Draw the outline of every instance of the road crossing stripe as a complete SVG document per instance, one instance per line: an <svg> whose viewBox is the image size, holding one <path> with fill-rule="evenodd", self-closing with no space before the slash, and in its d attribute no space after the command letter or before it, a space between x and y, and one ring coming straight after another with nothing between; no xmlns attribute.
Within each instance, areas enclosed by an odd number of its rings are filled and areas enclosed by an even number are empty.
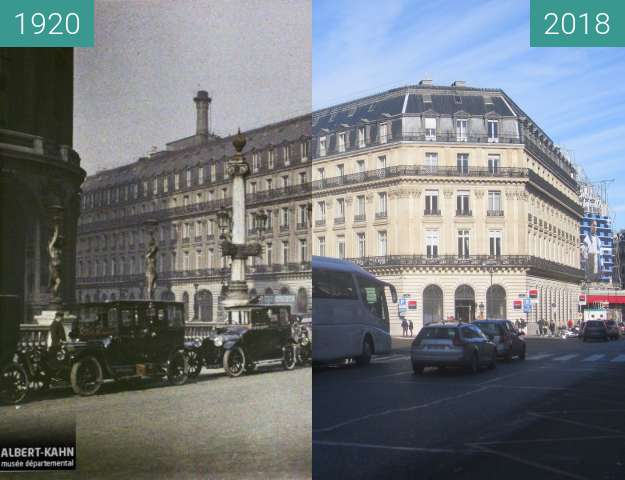
<svg viewBox="0 0 625 480"><path fill-rule="evenodd" d="M606 356L604 355L606 354L595 354L588 357L583 360L585 362L594 362Z"/></svg>
<svg viewBox="0 0 625 480"><path fill-rule="evenodd" d="M553 356L553 354L539 354L537 355L531 355L526 358L526 360L539 360Z"/></svg>
<svg viewBox="0 0 625 480"><path fill-rule="evenodd" d="M611 360L611 362L625 362L625 354L620 354Z"/></svg>
<svg viewBox="0 0 625 480"><path fill-rule="evenodd" d="M578 356L578 354L568 354L570 355L566 355L559 357L557 357L552 360L556 361L567 361Z"/></svg>

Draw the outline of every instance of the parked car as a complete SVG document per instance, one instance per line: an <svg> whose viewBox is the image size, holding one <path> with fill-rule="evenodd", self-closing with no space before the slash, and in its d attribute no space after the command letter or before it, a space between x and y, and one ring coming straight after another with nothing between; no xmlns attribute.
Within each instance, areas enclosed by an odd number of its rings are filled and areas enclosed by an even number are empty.
<svg viewBox="0 0 625 480"><path fill-rule="evenodd" d="M601 320L589 320L584 323L583 331L582 336L584 342L590 339L600 339L605 341L609 341L608 330L607 326L605 321Z"/></svg>
<svg viewBox="0 0 625 480"><path fill-rule="evenodd" d="M218 368L222 367L229 376L236 377L264 366L282 365L286 370L292 370L296 364L296 339L290 317L290 307L286 305L252 305L227 309L230 326L218 330L215 334L204 339L200 348L199 352L203 365L209 368Z"/></svg>
<svg viewBox="0 0 625 480"><path fill-rule="evenodd" d="M0 294L0 311L4 315L0 320L0 403L9 404L15 404L19 403L25 399L28 393L28 376L26 370L18 363L17 352L17 348L19 336L19 323L13 319L19 318L20 306L22 300L19 296L10 294Z"/></svg>
<svg viewBox="0 0 625 480"><path fill-rule="evenodd" d="M425 367L433 366L440 367L463 367L474 373L478 371L480 367L485 366L492 368L496 367L497 350L494 342L490 341L476 325L463 323L431 323L421 329L411 346L411 358L414 374L422 374Z"/></svg>
<svg viewBox="0 0 625 480"><path fill-rule="evenodd" d="M84 396L95 395L105 379L120 380L166 377L171 385L182 385L188 380L188 364L184 346L184 304L177 302L130 300L85 304L79 305L79 331L74 333L74 339L47 353L47 366L51 377L68 379L75 393Z"/></svg>
<svg viewBox="0 0 625 480"><path fill-rule="evenodd" d="M522 360L526 358L526 343L523 337L523 333L517 330L512 322L507 320L479 320L473 322L489 339L495 343L497 351L497 355L509 361L515 356Z"/></svg>
<svg viewBox="0 0 625 480"><path fill-rule="evenodd" d="M618 322L619 332L620 330L621 335L625 335L625 323L621 322Z"/></svg>
<svg viewBox="0 0 625 480"><path fill-rule="evenodd" d="M620 337L620 330L615 320L607 320L605 322L608 334L608 338L611 339L618 340Z"/></svg>

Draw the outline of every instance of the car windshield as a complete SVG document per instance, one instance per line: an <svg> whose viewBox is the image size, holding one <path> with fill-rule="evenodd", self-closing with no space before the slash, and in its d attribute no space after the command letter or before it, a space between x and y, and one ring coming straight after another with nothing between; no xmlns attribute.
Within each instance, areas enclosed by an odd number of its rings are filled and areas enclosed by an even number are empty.
<svg viewBox="0 0 625 480"><path fill-rule="evenodd" d="M610 320L605 323L609 326L615 326L616 324L616 322L612 320Z"/></svg>
<svg viewBox="0 0 625 480"><path fill-rule="evenodd" d="M453 339L457 332L457 328L453 327L426 327L419 333L418 337L421 339Z"/></svg>
<svg viewBox="0 0 625 480"><path fill-rule="evenodd" d="M502 331L502 327L500 325L493 323L483 323L475 322L474 325L478 326L482 331L483 332L488 335L501 335Z"/></svg>
<svg viewBox="0 0 625 480"><path fill-rule="evenodd" d="M599 321L588 321L587 323L587 327L592 327L596 328L599 327L603 327L603 322Z"/></svg>

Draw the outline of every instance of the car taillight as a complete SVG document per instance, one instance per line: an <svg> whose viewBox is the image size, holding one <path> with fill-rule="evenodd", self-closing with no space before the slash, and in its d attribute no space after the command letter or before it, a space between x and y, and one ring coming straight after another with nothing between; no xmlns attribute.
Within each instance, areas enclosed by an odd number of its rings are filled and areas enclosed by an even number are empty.
<svg viewBox="0 0 625 480"><path fill-rule="evenodd" d="M464 344L464 343L460 338L458 334L457 334L453 337L453 341L452 342L454 346L463 346Z"/></svg>
<svg viewBox="0 0 625 480"><path fill-rule="evenodd" d="M500 343L507 343L509 341L509 337L508 334L505 334L500 337Z"/></svg>

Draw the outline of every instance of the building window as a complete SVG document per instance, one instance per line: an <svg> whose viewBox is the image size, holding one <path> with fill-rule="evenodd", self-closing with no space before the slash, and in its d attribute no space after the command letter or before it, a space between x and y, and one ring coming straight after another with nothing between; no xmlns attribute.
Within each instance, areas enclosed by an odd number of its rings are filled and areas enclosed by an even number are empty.
<svg viewBox="0 0 625 480"><path fill-rule="evenodd" d="M178 173L174 174L174 189L177 190L179 189L180 185L179 186L180 181L180 177Z"/></svg>
<svg viewBox="0 0 625 480"><path fill-rule="evenodd" d="M342 236L337 236L337 257L340 259L345 259L345 237L341 235Z"/></svg>
<svg viewBox="0 0 625 480"><path fill-rule="evenodd" d="M377 168L381 170L384 169L386 169L387 165L387 161L386 156L379 156L377 160Z"/></svg>
<svg viewBox="0 0 625 480"><path fill-rule="evenodd" d="M213 249L208 249L207 254L207 268L213 268L214 258L214 253Z"/></svg>
<svg viewBox="0 0 625 480"><path fill-rule="evenodd" d="M267 243L266 252L266 263L267 265L271 265L273 264L272 251L272 243L270 242Z"/></svg>
<svg viewBox="0 0 625 480"><path fill-rule="evenodd" d="M343 198L338 198L337 201L337 211L336 218L341 218L341 219L345 218L345 199Z"/></svg>
<svg viewBox="0 0 625 480"><path fill-rule="evenodd" d="M378 195L377 215L381 217L387 217L387 193L385 192L379 192Z"/></svg>
<svg viewBox="0 0 625 480"><path fill-rule="evenodd" d="M363 217L364 220L365 212L365 197L364 195L360 195L356 197L356 215L359 217Z"/></svg>
<svg viewBox="0 0 625 480"><path fill-rule="evenodd" d="M362 258L366 256L366 239L364 231L356 234L357 252L357 256L358 258Z"/></svg>
<svg viewBox="0 0 625 480"><path fill-rule="evenodd" d="M300 185L304 185L307 181L307 173L305 172L300 172L299 175L299 181Z"/></svg>
<svg viewBox="0 0 625 480"><path fill-rule="evenodd" d="M439 215L440 213L438 207L438 190L426 190L425 195L425 215Z"/></svg>
<svg viewBox="0 0 625 480"><path fill-rule="evenodd" d="M457 192L457 215L467 216L471 214L469 207L469 191L461 190Z"/></svg>
<svg viewBox="0 0 625 480"><path fill-rule="evenodd" d="M338 152L340 153L345 152L346 148L346 134L343 132L338 134Z"/></svg>
<svg viewBox="0 0 625 480"><path fill-rule="evenodd" d="M501 195L501 191L488 191L488 212L492 214L498 213L502 211Z"/></svg>
<svg viewBox="0 0 625 480"><path fill-rule="evenodd" d="M494 256L498 257L501 256L501 250L502 232L499 230L493 230L489 232L489 252L490 256Z"/></svg>
<svg viewBox="0 0 625 480"><path fill-rule="evenodd" d="M302 162L304 162L308 160L309 152L309 146L308 141L304 140L305 141L302 141L300 146L301 158Z"/></svg>
<svg viewBox="0 0 625 480"><path fill-rule="evenodd" d="M281 177L282 179L282 188L287 188L289 185L289 176L287 175Z"/></svg>
<svg viewBox="0 0 625 480"><path fill-rule="evenodd" d="M215 163L211 163L210 166L210 180L211 182L215 182L216 180L216 165Z"/></svg>
<svg viewBox="0 0 625 480"><path fill-rule="evenodd" d="M259 153L256 152L252 154L252 166L253 172L258 172L259 168Z"/></svg>
<svg viewBox="0 0 625 480"><path fill-rule="evenodd" d="M192 173L190 168L189 167L186 171L186 185L187 187L191 187L191 173Z"/></svg>
<svg viewBox="0 0 625 480"><path fill-rule="evenodd" d="M470 253L469 248L469 230L458 230L458 257L468 257Z"/></svg>
<svg viewBox="0 0 625 480"><path fill-rule="evenodd" d="M255 182L250 182L250 193L255 194L257 191L257 183Z"/></svg>
<svg viewBox="0 0 625 480"><path fill-rule="evenodd" d="M305 227L307 224L307 212L308 210L306 205L299 205L298 212L298 227Z"/></svg>
<svg viewBox="0 0 625 480"><path fill-rule="evenodd" d="M288 145L284 145L282 149L284 165L287 166L290 164L290 157L289 153L290 153L289 147Z"/></svg>
<svg viewBox="0 0 625 480"><path fill-rule="evenodd" d="M438 256L439 246L439 230L427 230L425 235L426 243L426 254L428 258L434 258Z"/></svg>
<svg viewBox="0 0 625 480"><path fill-rule="evenodd" d="M164 193L168 193L168 185L169 187L168 177L166 174L163 178L163 184L162 188Z"/></svg>
<svg viewBox="0 0 625 480"><path fill-rule="evenodd" d="M304 262L308 261L307 239L301 239L299 240L300 252L300 262Z"/></svg>
<svg viewBox="0 0 625 480"><path fill-rule="evenodd" d="M357 134L358 142L358 146L359 148L363 148L366 144L365 137L365 128L363 125L362 127L358 127Z"/></svg>
<svg viewBox="0 0 625 480"><path fill-rule="evenodd" d="M325 201L321 201L317 203L317 216L318 214L317 222L321 224L324 224L326 220L326 203Z"/></svg>
<svg viewBox="0 0 625 480"><path fill-rule="evenodd" d="M468 174L469 168L469 155L465 153L460 153L462 154L457 154L457 172L460 174Z"/></svg>
<svg viewBox="0 0 625 480"><path fill-rule="evenodd" d="M271 232L273 228L273 223L272 218L273 220L272 210L268 210L270 209L266 210L267 218L267 226L266 224L267 231Z"/></svg>
<svg viewBox="0 0 625 480"><path fill-rule="evenodd" d="M282 244L282 262L284 265L288 264L289 256L289 242L287 241L283 241Z"/></svg>
<svg viewBox="0 0 625 480"><path fill-rule="evenodd" d="M318 255L320 256L324 256L326 255L325 250L325 237L319 237L318 240Z"/></svg>
<svg viewBox="0 0 625 480"><path fill-rule="evenodd" d="M385 231L379 231L378 234L378 255L381 256L385 256L388 254L387 245L387 232Z"/></svg>
<svg viewBox="0 0 625 480"><path fill-rule="evenodd" d="M189 197L188 195L184 195L183 200L183 207L188 207L189 203Z"/></svg>
<svg viewBox="0 0 625 480"><path fill-rule="evenodd" d="M326 136L322 136L320 137L319 138L319 156L325 156L327 152L327 141Z"/></svg>
<svg viewBox="0 0 625 480"><path fill-rule="evenodd" d="M274 168L274 150L272 149L268 151L268 167L270 170Z"/></svg>
<svg viewBox="0 0 625 480"><path fill-rule="evenodd" d="M289 211L288 207L285 207L281 209L282 214L281 217L281 227L288 227L289 225Z"/></svg>
<svg viewBox="0 0 625 480"><path fill-rule="evenodd" d="M318 168L317 170L319 179L322 180L326 179L325 178L325 168Z"/></svg>
<svg viewBox="0 0 625 480"><path fill-rule="evenodd" d="M488 142L491 143L497 143L499 142L498 133L498 121L496 120L488 120Z"/></svg>
<svg viewBox="0 0 625 480"><path fill-rule="evenodd" d="M380 143L382 144L387 143L388 139L388 124L382 122L379 126L379 135Z"/></svg>
<svg viewBox="0 0 625 480"><path fill-rule="evenodd" d="M365 172L365 161L363 160L357 160L356 163L356 173L361 173Z"/></svg>
<svg viewBox="0 0 625 480"><path fill-rule="evenodd" d="M198 168L198 184L201 185L204 183L204 168L205 167L201 166L199 167Z"/></svg>
<svg viewBox="0 0 625 480"><path fill-rule="evenodd" d="M272 179L270 178L265 180L266 186L266 190L268 191L272 190Z"/></svg>
<svg viewBox="0 0 625 480"><path fill-rule="evenodd" d="M196 204L198 204L202 203L202 193L197 193L196 196Z"/></svg>
<svg viewBox="0 0 625 480"><path fill-rule="evenodd" d="M190 268L190 261L189 252L187 251L186 250L183 254L183 269L184 271L188 271Z"/></svg>
<svg viewBox="0 0 625 480"><path fill-rule="evenodd" d="M436 119L434 118L425 118L425 140L428 141L436 141Z"/></svg>
<svg viewBox="0 0 625 480"><path fill-rule="evenodd" d="M467 133L467 120L465 119L457 119L456 122L456 140L459 142L466 142L468 138Z"/></svg>
<svg viewBox="0 0 625 480"><path fill-rule="evenodd" d="M490 174L496 174L499 172L500 162L500 156L498 155L493 154L489 154L488 159L488 170Z"/></svg>
<svg viewBox="0 0 625 480"><path fill-rule="evenodd" d="M425 163L426 171L433 172L435 172L438 166L438 154L433 152L429 152L425 154Z"/></svg>
<svg viewBox="0 0 625 480"><path fill-rule="evenodd" d="M342 164L340 164L336 166L336 173L337 177L343 177L344 175L344 165Z"/></svg>

